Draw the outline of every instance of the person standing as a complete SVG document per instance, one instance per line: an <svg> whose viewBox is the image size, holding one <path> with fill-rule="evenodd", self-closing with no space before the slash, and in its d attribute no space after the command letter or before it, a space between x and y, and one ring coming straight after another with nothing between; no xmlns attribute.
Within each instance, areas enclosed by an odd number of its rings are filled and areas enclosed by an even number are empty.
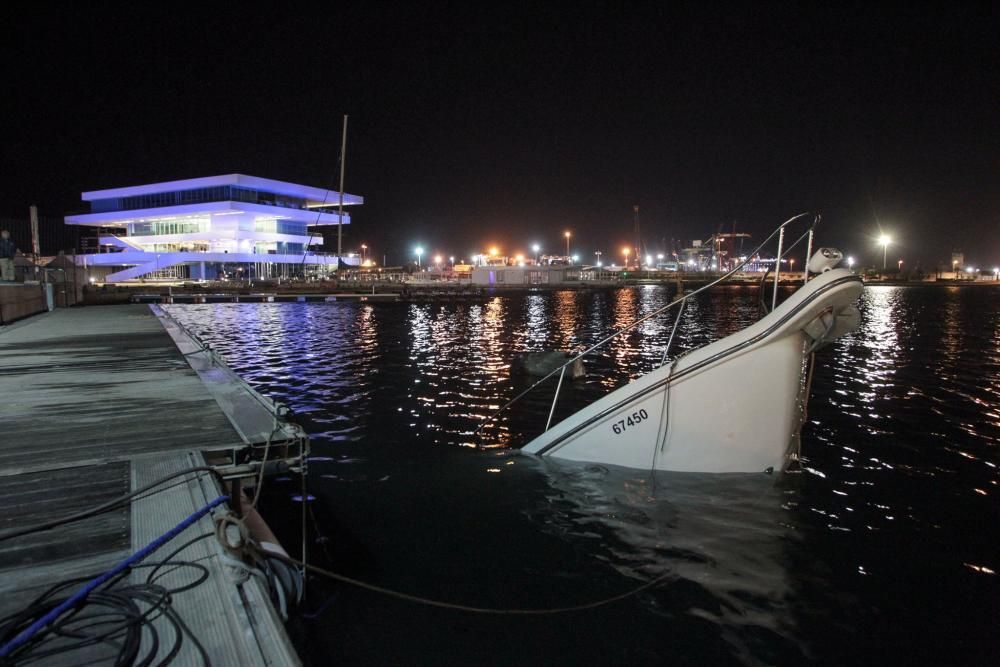
<svg viewBox="0 0 1000 667"><path fill-rule="evenodd" d="M18 248L10 238L10 232L3 229L0 233L0 281L14 282L15 278L14 259Z"/></svg>

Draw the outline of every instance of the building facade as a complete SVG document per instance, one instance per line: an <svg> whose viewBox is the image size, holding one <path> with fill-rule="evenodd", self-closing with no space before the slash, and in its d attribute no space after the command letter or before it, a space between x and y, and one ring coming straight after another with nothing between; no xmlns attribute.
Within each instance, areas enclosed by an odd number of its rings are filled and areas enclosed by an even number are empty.
<svg viewBox="0 0 1000 667"><path fill-rule="evenodd" d="M81 193L82 199L90 204L91 213L66 216L66 224L98 227L101 252L79 256L78 263L90 267L114 267L104 280L114 282L148 278L198 279L270 277L334 271L342 264L358 264L357 257L340 258L334 253L316 252L323 239L315 227L351 223L348 212L339 218L340 192L240 174L231 174ZM344 193L343 206L362 205L363 197Z"/></svg>

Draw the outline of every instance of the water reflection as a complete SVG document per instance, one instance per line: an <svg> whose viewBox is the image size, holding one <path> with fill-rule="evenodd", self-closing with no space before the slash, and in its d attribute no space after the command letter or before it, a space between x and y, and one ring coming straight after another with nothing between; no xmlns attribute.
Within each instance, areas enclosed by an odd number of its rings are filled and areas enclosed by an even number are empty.
<svg viewBox="0 0 1000 667"><path fill-rule="evenodd" d="M794 619L789 613L792 590L784 548L798 540L787 501L790 491L775 485L773 478L761 475L646 474L610 466L586 465L530 458L525 463L540 469L551 491L525 512L539 529L565 540L587 542L590 554L628 578L641 583L669 573L671 582L644 595L646 612L675 618L678 608L676 592L683 587L686 600L682 613L711 623L736 654L748 659L759 650L747 642L748 632L771 643L784 644L783 648L772 645L770 650L802 657L802 649L795 637Z"/></svg>
<svg viewBox="0 0 1000 667"><path fill-rule="evenodd" d="M1000 471L1000 290L867 287L861 300L862 327L818 352L802 452L808 460L793 494L779 487L684 476L677 480L558 465L538 470L539 484L512 471L530 466L518 456L485 460L482 453L461 449L483 417L522 388L509 377L509 362L518 351L589 344L670 300L672 290L643 288L568 294L549 292L495 297L467 304L217 304L168 306L170 312L224 355L228 363L256 388L305 414L317 456L309 491L318 498L315 509L342 512L389 573L414 573L401 587L437 597L464 567L482 568L453 599L474 601L490 581L497 601L508 600L512 580L534 605L539 580L545 581L555 601L582 601L615 594L653 572L676 572L671 585L639 597L628 607L594 617L592 628L614 628L615 636L646 637L629 659L661 658L676 647L708 664L734 659L767 664L803 663L800 642L825 644L826 656L836 656L860 637L875 636L898 648L958 635L995 648L997 510ZM557 420L650 368L661 355L673 318L668 313L587 360L588 378L564 387ZM757 291L738 287L692 300L674 343L677 355L749 324L756 316ZM544 426L554 385L513 411L492 435L494 444L515 447ZM579 637L578 618L544 633L516 633L544 658L579 657L566 643L553 651L552 636ZM401 611L395 606L368 625L344 612L354 636L373 636L385 621L396 631L412 622L391 624ZM441 617L431 616L408 640L433 635ZM477 652L489 626L469 646Z"/></svg>

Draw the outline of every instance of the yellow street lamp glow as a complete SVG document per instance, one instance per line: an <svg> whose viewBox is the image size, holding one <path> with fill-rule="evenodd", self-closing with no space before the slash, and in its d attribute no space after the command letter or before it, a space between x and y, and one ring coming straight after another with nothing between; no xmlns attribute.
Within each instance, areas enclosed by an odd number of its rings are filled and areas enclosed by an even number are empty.
<svg viewBox="0 0 1000 667"><path fill-rule="evenodd" d="M492 247L491 249L490 247L489 254L492 256L497 256L499 251L496 247Z"/></svg>

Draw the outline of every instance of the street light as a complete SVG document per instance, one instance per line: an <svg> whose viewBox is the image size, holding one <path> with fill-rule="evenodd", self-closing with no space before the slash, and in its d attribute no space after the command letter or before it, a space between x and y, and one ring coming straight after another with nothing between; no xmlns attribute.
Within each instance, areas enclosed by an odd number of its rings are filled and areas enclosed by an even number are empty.
<svg viewBox="0 0 1000 667"><path fill-rule="evenodd" d="M628 258L630 253L630 249L626 247L627 248L623 248L623 253L625 257L624 267L627 269L629 265L628 262Z"/></svg>
<svg viewBox="0 0 1000 667"><path fill-rule="evenodd" d="M901 271L902 264L904 263L902 259L901 259L899 260L898 261L898 271Z"/></svg>
<svg viewBox="0 0 1000 667"><path fill-rule="evenodd" d="M535 262L537 266L539 259L540 245L536 243L532 245L532 249L535 254Z"/></svg>
<svg viewBox="0 0 1000 667"><path fill-rule="evenodd" d="M600 258L603 253L601 252L603 251L595 251L594 253L597 259L596 264L599 268L602 264Z"/></svg>
<svg viewBox="0 0 1000 667"><path fill-rule="evenodd" d="M886 257L887 247L891 242L891 237L884 234L880 236L879 242L883 247L883 271L886 267Z"/></svg>
<svg viewBox="0 0 1000 667"><path fill-rule="evenodd" d="M360 249L361 247L362 253L361 252L362 257L362 264L363 264L366 257L368 246L365 244L361 244Z"/></svg>
<svg viewBox="0 0 1000 667"><path fill-rule="evenodd" d="M436 268L440 268L440 265L443 259L441 255L436 255L434 259L435 259L435 262Z"/></svg>
<svg viewBox="0 0 1000 667"><path fill-rule="evenodd" d="M570 251L569 246L571 234L570 231L565 231L564 235L566 239L566 253L568 257L570 255Z"/></svg>
<svg viewBox="0 0 1000 667"><path fill-rule="evenodd" d="M854 269L853 268L855 262L854 257L850 256L847 258L847 262L850 269Z"/></svg>
<svg viewBox="0 0 1000 667"><path fill-rule="evenodd" d="M417 259L418 270L420 267L420 260L421 256L423 253L423 248L419 246L417 247L416 247L414 251L416 255Z"/></svg>

